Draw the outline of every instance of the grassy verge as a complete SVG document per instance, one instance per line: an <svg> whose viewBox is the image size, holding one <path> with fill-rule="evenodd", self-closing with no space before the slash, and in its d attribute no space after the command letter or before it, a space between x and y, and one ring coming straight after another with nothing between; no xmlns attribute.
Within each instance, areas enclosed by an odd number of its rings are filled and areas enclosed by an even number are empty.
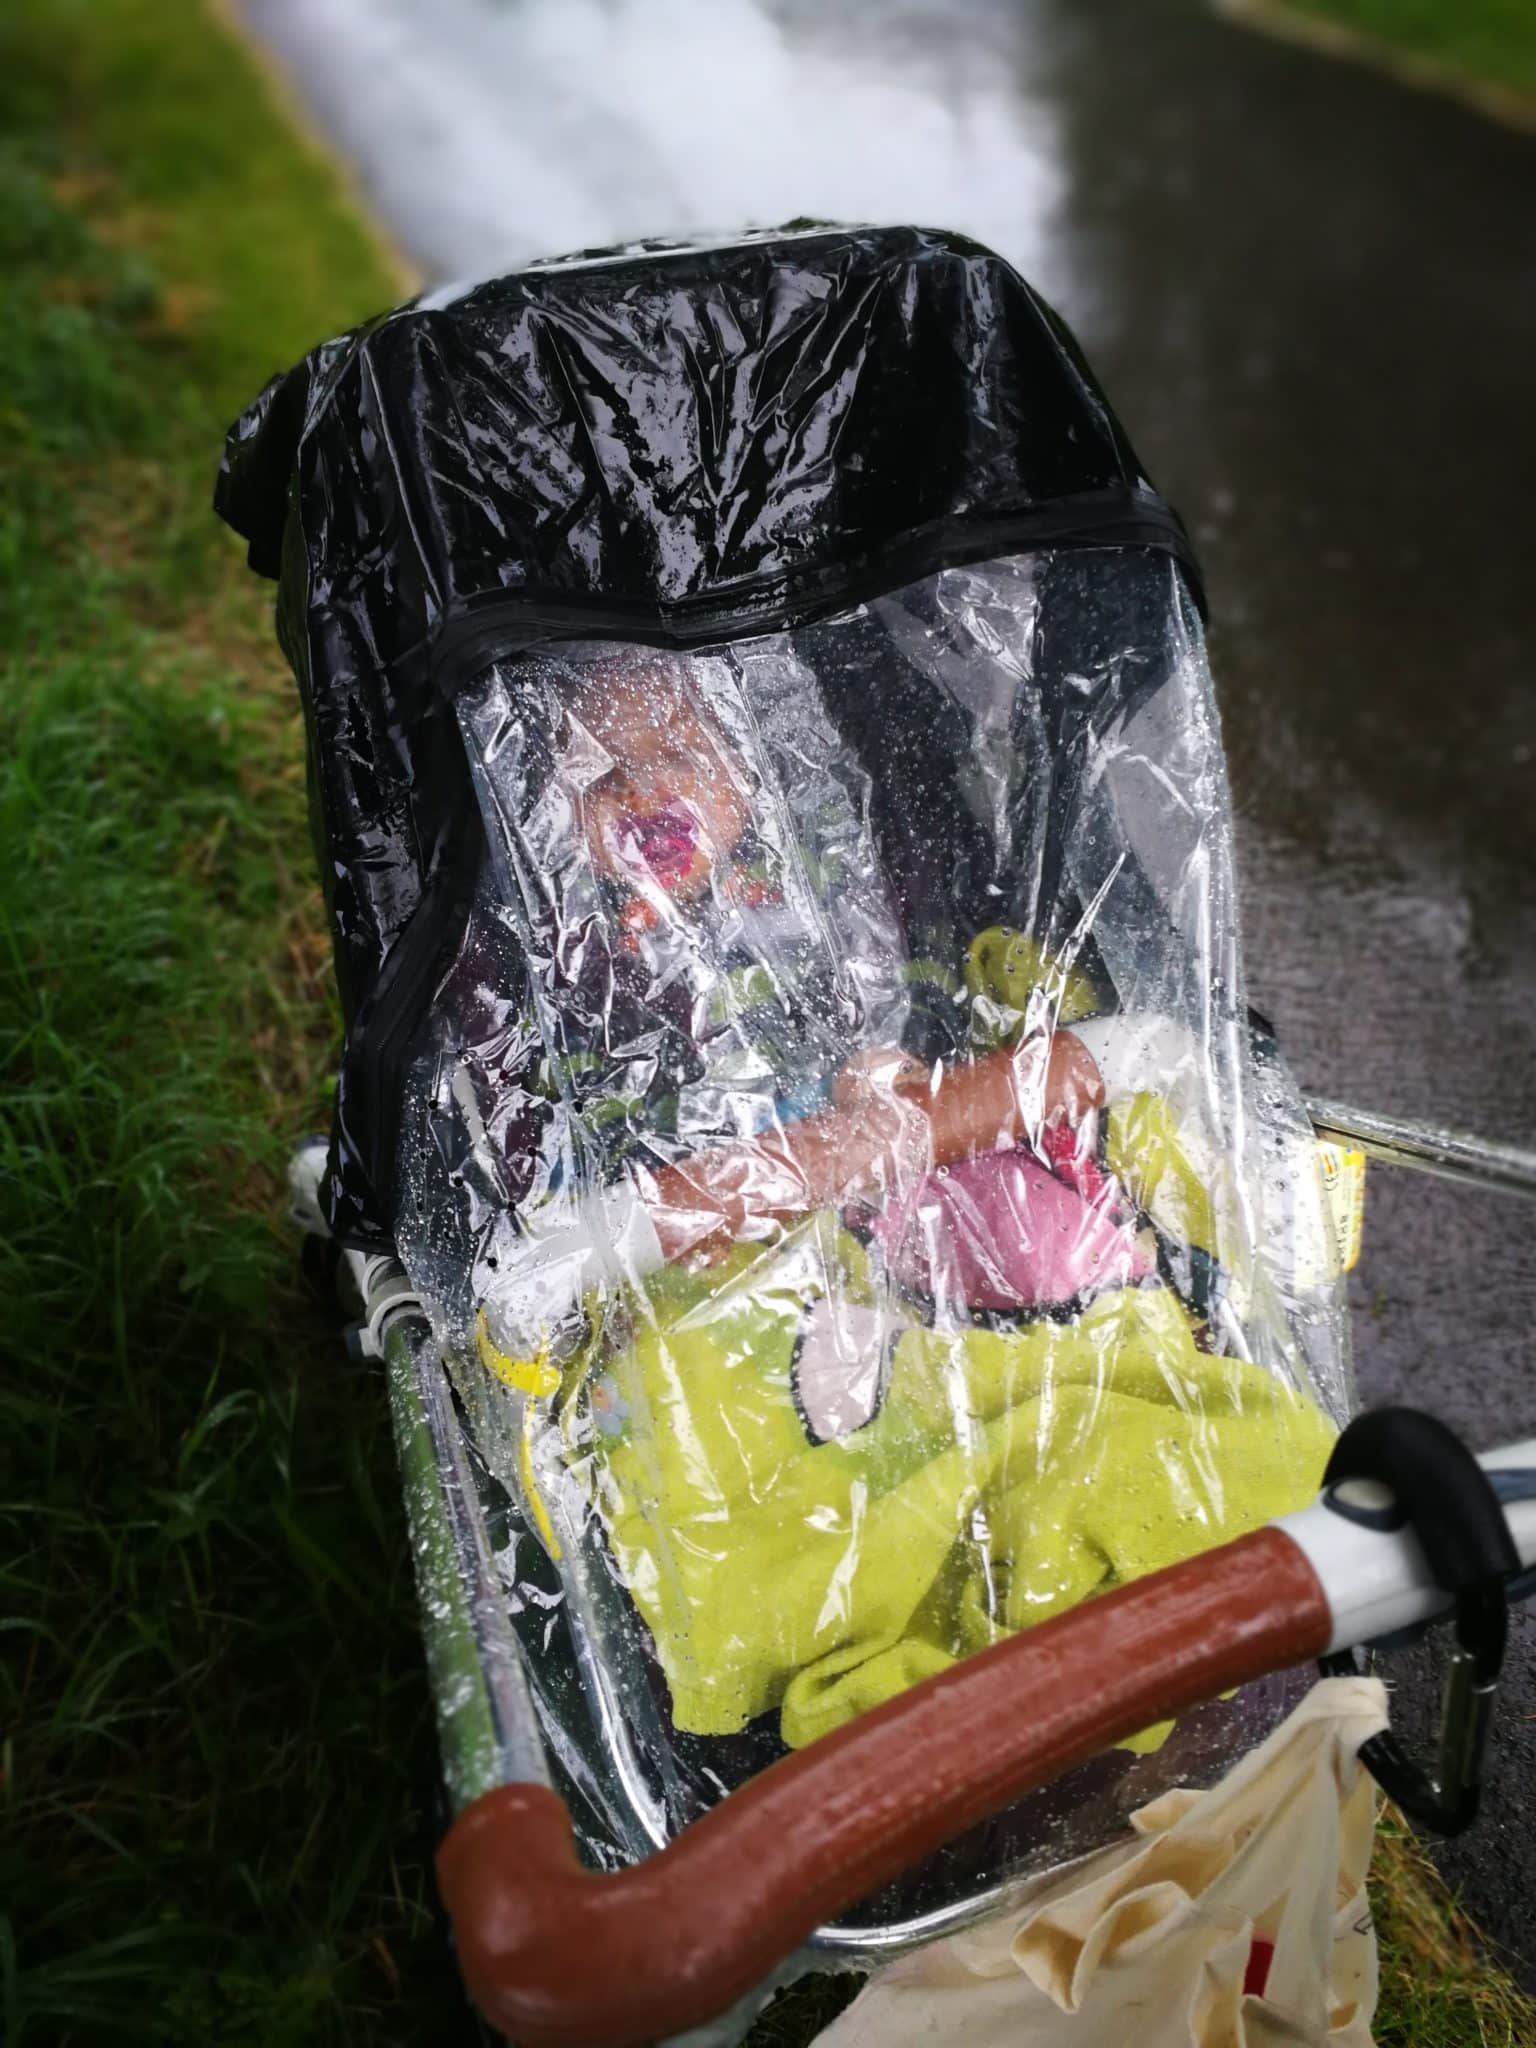
<svg viewBox="0 0 1536 2048"><path fill-rule="evenodd" d="M396 281L324 163L294 138L241 51L193 0L15 0L0 18L0 327L6 367L0 393L0 1136L0 1425L0 2025L6 2048L90 2042L263 2044L445 2042L457 2007L430 1909L430 1826L422 1810L430 1737L402 1521L380 1385L351 1369L296 1292L276 1217L281 1160L291 1134L322 1117L335 1027L303 811L300 730L269 631L269 601L207 509L222 428L274 367L396 294ZM1381 1903L1389 1963L1381 2039L1450 2045L1532 2039L1415 1865L1390 1863ZM842 1994L813 1986L774 2010L764 2038L804 2041Z"/></svg>
<svg viewBox="0 0 1536 2048"><path fill-rule="evenodd" d="M1301 11L1324 17L1372 38L1388 48L1434 62L1471 80L1479 80L1536 95L1536 11L1527 0L1291 0Z"/></svg>
<svg viewBox="0 0 1536 2048"><path fill-rule="evenodd" d="M1376 2025L1377 2048L1526 2048L1536 2041L1536 2005L1490 1960L1475 1931L1459 1913L1443 1879L1407 1825L1391 1811L1382 1818L1372 1875L1371 1900L1378 1933L1382 1994Z"/></svg>
<svg viewBox="0 0 1536 2048"><path fill-rule="evenodd" d="M1410 81L1460 92L1487 111L1525 125L1536 120L1536 9L1529 0L1216 0L1227 11L1279 29L1314 30L1317 42L1344 55L1376 60L1401 71Z"/></svg>
<svg viewBox="0 0 1536 2048"><path fill-rule="evenodd" d="M440 2040L448 1987L429 1908L428 1834L418 1807L430 1740L393 1460L378 1386L348 1369L295 1292L275 1219L284 1142L321 1113L334 1032L304 819L300 734L270 634L270 603L208 511L222 428L273 369L397 292L326 164L297 144L225 35L192 0L14 0L0 20L0 473L0 1091L0 1517L0 2032L12 2043Z"/></svg>

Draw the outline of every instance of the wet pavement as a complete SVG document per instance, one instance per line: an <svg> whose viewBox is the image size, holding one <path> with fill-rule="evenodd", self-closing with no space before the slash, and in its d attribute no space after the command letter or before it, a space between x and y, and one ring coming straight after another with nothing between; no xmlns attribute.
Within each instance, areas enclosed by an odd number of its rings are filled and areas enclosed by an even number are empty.
<svg viewBox="0 0 1536 2048"><path fill-rule="evenodd" d="M777 17L823 81L864 68L922 80L929 98L987 90L985 132L949 134L943 196L964 190L967 163L987 186L963 223L1027 259L1075 325L1155 479L1185 514L1206 565L1217 671L1237 805L1251 995L1275 1023L1308 1090L1536 1144L1536 881L1531 814L1536 761L1536 569L1529 479L1536 450L1536 137L1496 126L1452 103L1235 27L1182 0L1045 0L1011 7L982 0L827 10L786 0ZM1481 1446L1536 1432L1536 1205L1376 1169L1368 1197L1366 1250L1352 1286L1361 1397L1427 1405ZM1536 1974L1536 1940L1524 1904L1536 1894L1536 1625L1517 1622L1484 1821L1442 1859L1472 1913ZM1435 1681L1427 1652L1401 1660L1397 1715L1422 1737ZM399 220L428 271L460 268L461 242L433 253L430 222ZM514 189L501 193L500 247L541 242ZM828 213L858 206L857 189L829 175ZM252 0L251 13L280 30L284 0ZM999 93L1011 100L1014 134L994 134ZM368 139L338 126L370 178Z"/></svg>
<svg viewBox="0 0 1536 2048"><path fill-rule="evenodd" d="M1154 476L1187 518L1207 569L1216 667L1238 815L1246 952L1253 1001L1275 1021L1305 1087L1373 1107L1536 1144L1536 593L1528 477L1536 442L1536 142L1453 105L1161 0L1124 8L1065 0L1049 11L1049 85L1036 52L1030 87L1062 112L1066 239L1084 276L1084 342ZM1361 1398L1425 1405L1482 1446L1536 1433L1536 1204L1379 1169L1369 1177L1366 1247L1351 1288ZM1471 1912L1536 1974L1536 1626L1516 1623L1484 1820L1441 1858ZM1438 1681L1425 1652L1401 1661L1397 1718L1423 1739Z"/></svg>

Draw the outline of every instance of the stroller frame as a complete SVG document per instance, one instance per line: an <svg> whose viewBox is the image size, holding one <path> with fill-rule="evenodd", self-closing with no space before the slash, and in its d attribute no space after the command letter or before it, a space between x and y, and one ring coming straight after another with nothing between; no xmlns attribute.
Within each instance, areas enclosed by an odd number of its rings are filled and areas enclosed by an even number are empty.
<svg viewBox="0 0 1536 2048"><path fill-rule="evenodd" d="M470 1450L446 1368L420 1301L392 1256L353 1250L339 1253L338 1287L353 1320L348 1331L349 1350L383 1362L408 1514L426 1659L435 1706L443 1779L454 1816L501 1788L536 1786L552 1791L552 1776L522 1652L509 1625L508 1589L498 1569L491 1486ZM1379 1160L1490 1190L1536 1194L1536 1154L1425 1124L1373 1115L1332 1101L1309 1099L1306 1108L1319 1138L1349 1143ZM733 2015L744 2023L778 1984L811 1967L874 1965L986 1918L1018 1883L1016 1879L987 1883L933 1910L886 1922L824 1924L808 1935ZM656 1851L666 1846L670 1830L631 1750L612 1684L591 1651L586 1676L602 1711L603 1733L637 1823ZM294 1159L295 1220L312 1239L324 1230L305 1179L313 1177L314 1149L304 1148Z"/></svg>

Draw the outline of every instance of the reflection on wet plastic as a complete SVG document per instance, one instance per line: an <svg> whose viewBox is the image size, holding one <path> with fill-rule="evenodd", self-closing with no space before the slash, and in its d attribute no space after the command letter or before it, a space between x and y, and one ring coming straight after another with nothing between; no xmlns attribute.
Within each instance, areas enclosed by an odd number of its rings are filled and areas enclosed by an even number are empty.
<svg viewBox="0 0 1536 2048"><path fill-rule="evenodd" d="M632 1856L758 1766L1013 1631L1297 1506L1313 1492L1347 1391L1340 1292L1311 1134L1275 1049L1250 1028L1238 972L1227 791L1200 631L1175 564L1137 549L1043 552L950 570L813 624L680 654L616 641L563 641L489 657L454 700L487 848L463 939L440 981L411 1066L401 1144L398 1243L453 1370L480 1454L515 1503L518 1625L540 1631L534 1688L590 1856ZM1017 1834L954 1852L993 1872L1094 1847L1121 1812L1097 1766ZM1148 1730L1138 1773L1213 1771L1269 1723L1261 1695L1234 1703L1209 1749Z"/></svg>

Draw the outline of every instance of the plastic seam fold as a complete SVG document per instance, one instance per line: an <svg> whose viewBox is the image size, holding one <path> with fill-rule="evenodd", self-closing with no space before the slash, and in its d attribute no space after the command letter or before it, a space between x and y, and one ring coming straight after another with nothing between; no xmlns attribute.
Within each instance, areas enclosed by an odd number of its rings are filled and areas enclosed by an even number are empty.
<svg viewBox="0 0 1536 2048"><path fill-rule="evenodd" d="M707 592L675 600L569 598L563 593L498 588L474 593L443 618L437 632L431 662L438 689L449 698L495 654L558 637L609 638L680 648L744 638L799 626L949 569L1013 553L1061 549L1149 548L1169 554L1180 566L1202 620L1208 615L1199 565L1178 512L1158 495L1143 488L1083 492L982 521L946 519L850 563L818 563L712 586Z"/></svg>

